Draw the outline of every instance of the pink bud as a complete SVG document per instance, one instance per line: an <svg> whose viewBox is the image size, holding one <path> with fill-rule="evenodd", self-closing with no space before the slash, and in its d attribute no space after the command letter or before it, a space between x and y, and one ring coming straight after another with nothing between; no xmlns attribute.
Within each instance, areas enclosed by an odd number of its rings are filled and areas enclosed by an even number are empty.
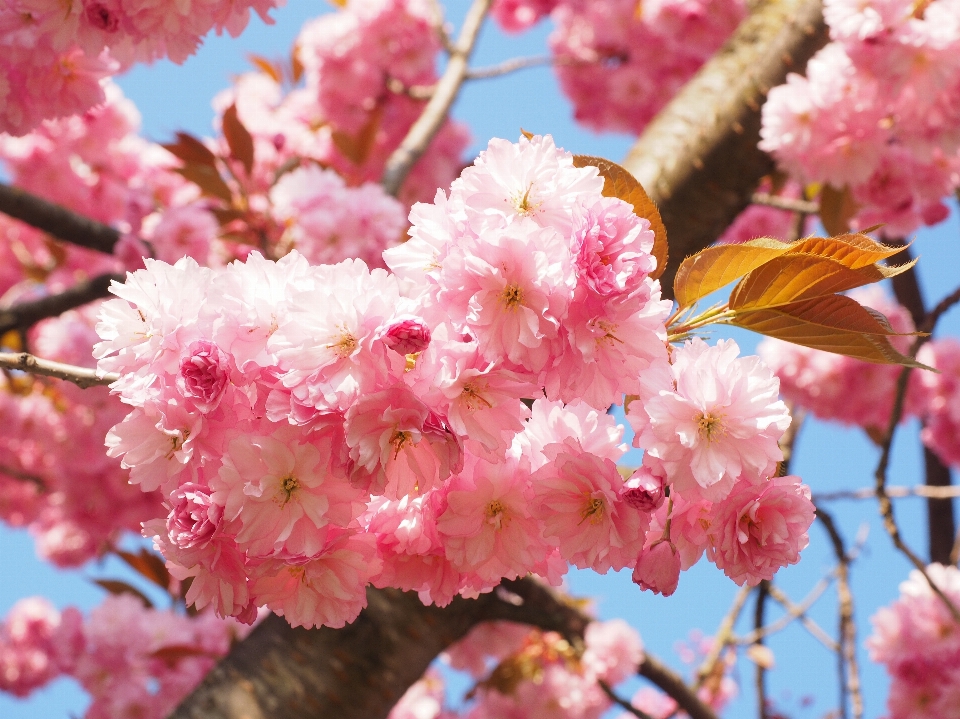
<svg viewBox="0 0 960 719"><path fill-rule="evenodd" d="M403 355L418 353L422 351L429 345L431 338L431 331L421 318L409 315L397 319L385 329L381 331L380 336L388 348Z"/></svg>
<svg viewBox="0 0 960 719"><path fill-rule="evenodd" d="M664 498L664 479L652 472L646 467L641 467L625 482L619 493L622 500L636 509L646 512L652 512L662 505Z"/></svg>
<svg viewBox="0 0 960 719"><path fill-rule="evenodd" d="M181 360L177 385L184 396L193 399L200 412L210 412L218 405L228 380L227 361L215 343L205 340L200 340L187 347L188 354Z"/></svg>
<svg viewBox="0 0 960 719"><path fill-rule="evenodd" d="M633 581L642 589L669 596L675 592L678 585L681 566L680 556L672 542L666 541L659 541L649 548L642 550L638 557L636 566L632 576Z"/></svg>

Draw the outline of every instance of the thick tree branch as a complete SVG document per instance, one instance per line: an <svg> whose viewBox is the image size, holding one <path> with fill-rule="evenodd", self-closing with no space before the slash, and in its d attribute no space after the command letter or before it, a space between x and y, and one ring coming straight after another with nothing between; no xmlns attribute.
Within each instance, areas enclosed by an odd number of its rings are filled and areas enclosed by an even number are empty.
<svg viewBox="0 0 960 719"><path fill-rule="evenodd" d="M10 216L47 233L60 240L108 254L113 252L114 247L120 238L120 233L115 229L12 186L0 183L0 211Z"/></svg>
<svg viewBox="0 0 960 719"><path fill-rule="evenodd" d="M671 669L652 656L647 653L637 672L650 681L675 700L681 709L689 714L692 719L718 719L716 713L699 698L695 690L686 684L682 678Z"/></svg>
<svg viewBox="0 0 960 719"><path fill-rule="evenodd" d="M56 316L96 300L109 296L109 288L112 282L124 282L125 276L118 274L102 274L81 282L61 292L34 300L22 302L5 309L0 309L0 336L11 330L25 330L43 319Z"/></svg>
<svg viewBox="0 0 960 719"><path fill-rule="evenodd" d="M432 96L421 114L397 149L388 158L381 183L387 193L395 196L414 165L423 154L447 117L449 111L467 75L468 63L481 27L493 0L475 0L468 12L455 45L451 49L446 69L434 89Z"/></svg>
<svg viewBox="0 0 960 719"><path fill-rule="evenodd" d="M758 149L761 106L769 90L783 82L789 71L803 72L806 62L828 39L820 0L764 0L737 30L729 41L652 121L622 164L637 178L658 205L670 240L670 258L661 281L667 296L672 296L672 283L680 261L716 240L731 221L748 205L761 178L774 170L772 160Z"/></svg>
<svg viewBox="0 0 960 719"><path fill-rule="evenodd" d="M75 366L38 358L28 353L0 353L0 368L18 370L36 375L51 377L71 382L83 389L100 385L107 385L119 379L119 375L108 373L101 373L96 370Z"/></svg>

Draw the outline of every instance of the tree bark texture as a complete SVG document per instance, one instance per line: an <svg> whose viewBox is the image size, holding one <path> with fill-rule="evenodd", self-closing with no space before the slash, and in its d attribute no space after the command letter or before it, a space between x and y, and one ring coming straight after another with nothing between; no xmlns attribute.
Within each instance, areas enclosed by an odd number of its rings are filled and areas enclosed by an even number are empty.
<svg viewBox="0 0 960 719"><path fill-rule="evenodd" d="M757 147L760 138L761 106L771 88L783 83L789 71L802 73L810 57L827 42L827 30L823 20L821 0L766 0L747 18L721 49L650 123L622 164L636 177L659 208L669 239L670 258L661 280L665 296L672 297L673 280L681 260L714 242L747 205L760 180L775 169L771 158Z"/></svg>

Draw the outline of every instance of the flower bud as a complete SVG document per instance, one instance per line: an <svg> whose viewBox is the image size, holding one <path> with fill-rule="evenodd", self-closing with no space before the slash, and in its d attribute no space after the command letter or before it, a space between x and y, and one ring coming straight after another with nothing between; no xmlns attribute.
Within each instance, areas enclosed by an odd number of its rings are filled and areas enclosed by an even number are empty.
<svg viewBox="0 0 960 719"><path fill-rule="evenodd" d="M642 589L669 596L675 592L678 585L681 566L681 557L672 542L660 540L652 546L641 551L638 557L636 566L631 579Z"/></svg>
<svg viewBox="0 0 960 719"><path fill-rule="evenodd" d="M429 345L431 338L431 331L421 318L414 316L408 315L396 319L396 320L379 333L381 338L388 348L402 355L412 354L421 352Z"/></svg>

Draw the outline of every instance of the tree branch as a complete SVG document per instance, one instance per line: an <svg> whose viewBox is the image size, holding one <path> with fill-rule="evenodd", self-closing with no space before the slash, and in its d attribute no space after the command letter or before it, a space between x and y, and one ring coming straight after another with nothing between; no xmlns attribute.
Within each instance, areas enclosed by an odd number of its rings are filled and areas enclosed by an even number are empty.
<svg viewBox="0 0 960 719"><path fill-rule="evenodd" d="M18 303L6 309L0 309L0 336L11 330L25 330L43 319L56 316L96 300L109 296L109 288L112 282L124 282L125 276L118 274L102 274L81 282L61 292L34 300Z"/></svg>
<svg viewBox="0 0 960 719"><path fill-rule="evenodd" d="M681 709L689 714L692 719L718 719L716 713L700 699L694 689L688 686L680 676L653 656L646 654L638 670L639 674L646 678L675 700Z"/></svg>
<svg viewBox="0 0 960 719"><path fill-rule="evenodd" d="M120 233L115 229L12 186L0 183L0 211L10 216L47 233L60 240L108 254L112 254L114 247L120 238Z"/></svg>
<svg viewBox="0 0 960 719"><path fill-rule="evenodd" d="M602 690L610 700L631 714L639 719L653 719L652 716L635 707L629 702L615 693L613 689L603 680L598 680L598 684Z"/></svg>
<svg viewBox="0 0 960 719"><path fill-rule="evenodd" d="M766 602L769 596L769 590L770 584L769 580L763 580L758 587L754 616L754 632L757 636L753 644L763 645L764 641L762 630L764 623L764 618ZM767 719L766 667L760 662L755 662L755 686L757 698L758 719Z"/></svg>
<svg viewBox="0 0 960 719"><path fill-rule="evenodd" d="M410 129L406 137L387 160L381 183L385 191L395 197L413 166L426 150L433 138L442 126L466 76L469 59L484 20L493 0L474 0L465 19L459 36L451 51L447 66L423 112Z"/></svg>
<svg viewBox="0 0 960 719"><path fill-rule="evenodd" d="M751 198L751 203L770 207L787 211L810 215L818 215L820 211L820 207L818 203L805 200L782 197L765 193L754 193Z"/></svg>
<svg viewBox="0 0 960 719"><path fill-rule="evenodd" d="M119 379L119 375L112 373L102 373L97 370L80 367L42 359L25 352L23 353L0 353L0 368L23 371L30 374L51 377L71 382L84 389L94 386L106 386Z"/></svg>
<svg viewBox="0 0 960 719"><path fill-rule="evenodd" d="M960 486L940 486L918 485L916 486L889 486L885 487L887 496L891 498L917 497L943 499L950 499L960 497ZM876 497L876 489L865 487L857 490L845 490L815 494L811 497L816 502L843 500L854 500L871 499Z"/></svg>
<svg viewBox="0 0 960 719"><path fill-rule="evenodd" d="M730 608L720 624L716 633L713 646L697 671L697 679L696 684L697 688L702 687L710 677L714 675L724 651L734 638L733 632L734 626L752 589L750 586L744 586L739 589Z"/></svg>
<svg viewBox="0 0 960 719"><path fill-rule="evenodd" d="M806 62L828 40L820 0L764 0L736 31L733 36L652 121L622 163L637 178L658 206L669 236L670 258L661 281L666 296L672 297L673 278L682 260L716 240L733 219L748 205L761 178L773 170L773 161L758 148L761 105L770 89L784 82L788 71L803 72Z"/></svg>

